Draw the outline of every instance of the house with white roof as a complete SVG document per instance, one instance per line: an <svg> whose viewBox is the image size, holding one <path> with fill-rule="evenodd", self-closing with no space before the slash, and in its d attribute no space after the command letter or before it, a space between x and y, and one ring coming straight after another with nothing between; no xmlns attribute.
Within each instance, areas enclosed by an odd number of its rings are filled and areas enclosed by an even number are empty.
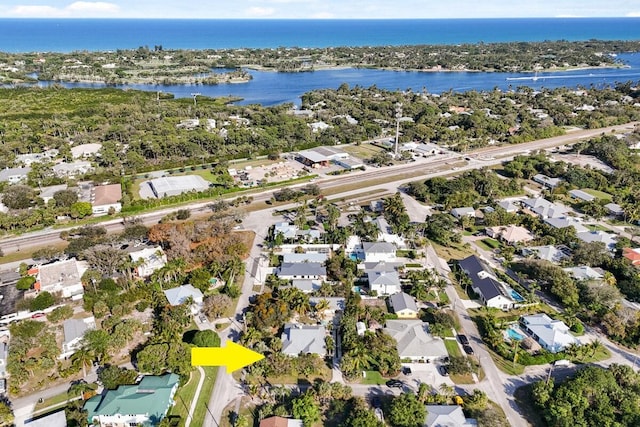
<svg viewBox="0 0 640 427"><path fill-rule="evenodd" d="M61 293L62 297L78 299L81 298L84 292L84 288L81 281L81 277L88 268L87 262L79 262L74 258L66 260L54 262L54 263L43 265L37 268L37 280L33 287L38 291L45 291L51 293Z"/></svg>
<svg viewBox="0 0 640 427"><path fill-rule="evenodd" d="M563 350L571 344L581 344L569 331L571 329L563 322L559 320L553 320L545 313L533 315L523 316L520 320L520 325L537 342L544 348L552 353L557 353Z"/></svg>
<svg viewBox="0 0 640 427"><path fill-rule="evenodd" d="M559 178L552 178L547 176L543 174L537 174L533 176L533 181L534 181L542 185L547 188L552 189L556 188L563 180Z"/></svg>
<svg viewBox="0 0 640 427"><path fill-rule="evenodd" d="M322 284L322 280L310 279L295 279L291 281L291 286L298 289L304 293L311 293L320 290Z"/></svg>
<svg viewBox="0 0 640 427"><path fill-rule="evenodd" d="M608 210L609 215L618 217L619 216L623 216L624 214L624 210L619 204L613 203L609 203L603 206Z"/></svg>
<svg viewBox="0 0 640 427"><path fill-rule="evenodd" d="M93 170L92 164L88 161L75 161L71 163L61 162L57 164L52 167L54 174L59 177L73 177L83 175Z"/></svg>
<svg viewBox="0 0 640 427"><path fill-rule="evenodd" d="M543 198L540 197L536 198L528 198L523 200L522 204L532 212L543 219L550 218L558 218L566 216L569 211L567 207L557 203L553 203Z"/></svg>
<svg viewBox="0 0 640 427"><path fill-rule="evenodd" d="M67 427L67 421L66 414L64 409L51 413L42 417L34 418L25 422L24 425L27 427Z"/></svg>
<svg viewBox="0 0 640 427"><path fill-rule="evenodd" d="M596 197L582 190L576 189L569 191L569 195L573 198L580 201L585 202L590 202L596 200Z"/></svg>
<svg viewBox="0 0 640 427"><path fill-rule="evenodd" d="M143 278L151 276L156 271L165 266L167 262L167 258L161 247L158 246L154 247L146 247L140 250L131 252L129 254L130 258L136 265L136 271L138 276Z"/></svg>
<svg viewBox="0 0 640 427"><path fill-rule="evenodd" d="M615 246L617 241L617 237L613 234L601 231L585 231L577 233L577 238L582 241L587 243L594 242L600 242L604 243L607 249L611 250L615 249Z"/></svg>
<svg viewBox="0 0 640 427"><path fill-rule="evenodd" d="M15 184L27 179L28 174L31 170L31 167L19 167L17 168L7 168L0 170L0 182L8 182L11 184Z"/></svg>
<svg viewBox="0 0 640 427"><path fill-rule="evenodd" d="M466 418L460 405L425 405L427 414L424 427L476 427L478 424L475 419Z"/></svg>
<svg viewBox="0 0 640 427"><path fill-rule="evenodd" d="M364 251L365 262L372 262L376 263L385 261L392 262L396 260L396 246L391 243L385 242L362 242L363 253Z"/></svg>
<svg viewBox="0 0 640 427"><path fill-rule="evenodd" d="M452 215L456 218L468 217L472 217L472 218L476 217L475 209L472 207L458 207L460 208L455 208L451 210L451 215Z"/></svg>
<svg viewBox="0 0 640 427"><path fill-rule="evenodd" d="M389 303L394 313L401 319L414 319L418 317L419 310L416 303L415 299L411 296L403 292L392 294L389 299Z"/></svg>
<svg viewBox="0 0 640 427"><path fill-rule="evenodd" d="M89 143L85 144L81 144L76 146L71 147L71 152L74 159L85 158L89 158L98 154L102 148L102 144L98 143Z"/></svg>
<svg viewBox="0 0 640 427"><path fill-rule="evenodd" d="M175 306L180 305L186 302L191 298L194 301L190 307L192 314L196 314L200 309L203 302L203 295L201 291L189 284L165 290L164 293L170 305Z"/></svg>
<svg viewBox="0 0 640 427"><path fill-rule="evenodd" d="M389 295L401 292L401 282L398 273L395 271L388 272L384 271L371 271L367 274L370 291L377 293L377 295Z"/></svg>
<svg viewBox="0 0 640 427"><path fill-rule="evenodd" d="M392 231L391 227L388 223L384 216L380 216L375 219L376 225L380 232L377 239L380 242L386 242L394 244L398 248L402 248L406 247L404 239L400 236Z"/></svg>
<svg viewBox="0 0 640 427"><path fill-rule="evenodd" d="M582 266L577 266L565 268L563 270L568 273L577 280L601 280L604 276L600 268L595 269L589 266L584 265Z"/></svg>
<svg viewBox="0 0 640 427"><path fill-rule="evenodd" d="M514 201L506 200L502 200L497 203L497 206L509 213L514 213L518 212L519 208L520 207L513 202Z"/></svg>
<svg viewBox="0 0 640 427"><path fill-rule="evenodd" d="M544 220L545 223L554 228L561 229L571 227L575 229L577 233L588 231L590 230L583 225L581 219L573 217L568 217L564 217L556 218L548 218Z"/></svg>
<svg viewBox="0 0 640 427"><path fill-rule="evenodd" d="M562 261L564 259L568 258L568 255L561 250L556 247L552 245L545 245L547 246L542 246L523 248L522 252L524 256L533 255L540 259L545 260L557 263Z"/></svg>
<svg viewBox="0 0 640 427"><path fill-rule="evenodd" d="M288 222L279 222L274 225L274 231L273 235L276 236L279 234L285 239L295 239L298 229L296 225L291 224Z"/></svg>
<svg viewBox="0 0 640 427"><path fill-rule="evenodd" d="M68 319L63 322L63 331L64 339L62 345L62 351L58 359L66 359L81 347L84 334L88 331L96 328L95 318L91 316L83 319Z"/></svg>
<svg viewBox="0 0 640 427"><path fill-rule="evenodd" d="M325 326L319 325L307 325L288 323L284 325L284 331L281 336L282 344L282 353L292 357L296 357L301 353L305 354L309 353L316 354L322 357L327 355L325 340L327 334Z"/></svg>
<svg viewBox="0 0 640 427"><path fill-rule="evenodd" d="M431 362L443 359L449 355L442 339L443 338L435 337L429 333L428 324L419 320L387 320L385 325L384 332L394 338L397 343L398 354L402 360L408 359L414 362Z"/></svg>

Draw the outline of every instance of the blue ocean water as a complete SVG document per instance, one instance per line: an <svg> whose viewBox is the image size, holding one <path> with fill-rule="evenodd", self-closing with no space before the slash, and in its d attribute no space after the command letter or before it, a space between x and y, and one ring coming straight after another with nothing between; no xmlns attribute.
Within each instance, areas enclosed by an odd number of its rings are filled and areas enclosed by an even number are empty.
<svg viewBox="0 0 640 427"><path fill-rule="evenodd" d="M78 50L98 51L134 48L141 46L188 49L225 48L323 47L334 46L363 46L466 43L487 42L600 39L605 40L629 40L640 39L640 18L539 18L535 19L466 19L416 20L152 20L130 19L0 19L0 52L44 52L48 51L67 52Z"/></svg>

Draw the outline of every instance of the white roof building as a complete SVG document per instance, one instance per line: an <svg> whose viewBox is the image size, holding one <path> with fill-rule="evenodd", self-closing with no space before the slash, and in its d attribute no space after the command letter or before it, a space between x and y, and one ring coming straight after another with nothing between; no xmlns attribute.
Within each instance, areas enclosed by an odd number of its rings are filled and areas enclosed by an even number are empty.
<svg viewBox="0 0 640 427"><path fill-rule="evenodd" d="M137 264L136 271L139 277L148 277L156 271L165 266L167 262L167 258L161 247L157 246L155 247L146 247L138 251L129 252L129 255L132 261Z"/></svg>
<svg viewBox="0 0 640 427"><path fill-rule="evenodd" d="M209 187L209 182L200 176L196 175L182 175L184 176L162 177L146 181L146 185L148 185L156 198L160 198L177 195L188 192L194 191L198 192L207 190Z"/></svg>
<svg viewBox="0 0 640 427"><path fill-rule="evenodd" d="M199 311L203 301L203 295L201 291L189 284L165 290L164 293L170 305L175 306L180 305L188 301L189 297L193 299L193 303L190 308L193 315Z"/></svg>
<svg viewBox="0 0 640 427"><path fill-rule="evenodd" d="M448 356L447 350L442 339L431 335L428 329L428 324L419 320L387 320L384 331L396 340L398 352L401 359L410 359L414 362L436 361Z"/></svg>
<svg viewBox="0 0 640 427"><path fill-rule="evenodd" d="M76 161L71 163L62 162L57 164L52 167L54 174L59 177L73 177L83 175L93 170L91 163L87 161Z"/></svg>
<svg viewBox="0 0 640 427"><path fill-rule="evenodd" d="M301 353L305 354L309 353L316 354L322 357L326 356L326 349L325 338L327 334L324 326L320 325L306 325L287 323L284 327L284 331L281 337L283 343L282 352L287 355L295 357Z"/></svg>
<svg viewBox="0 0 640 427"><path fill-rule="evenodd" d="M83 158L88 158L97 154L98 154L102 147L102 144L98 143L89 143L87 144L83 144L75 146L71 148L71 152L74 159Z"/></svg>
<svg viewBox="0 0 640 427"><path fill-rule="evenodd" d="M60 292L64 298L78 298L85 292L81 280L82 275L88 268L86 262L79 262L74 258L71 259L40 266L38 269L38 274L37 281L35 285L36 290L52 293Z"/></svg>
<svg viewBox="0 0 640 427"><path fill-rule="evenodd" d="M568 325L561 321L552 319L547 315L543 313L529 316L523 316L520 321L523 328L544 348L552 353L556 353L561 351L572 344L581 344L578 340L570 334Z"/></svg>
<svg viewBox="0 0 640 427"><path fill-rule="evenodd" d="M21 167L17 168L7 168L0 170L0 182L8 182L14 184L26 180L28 174L32 169L29 167Z"/></svg>
<svg viewBox="0 0 640 427"><path fill-rule="evenodd" d="M613 234L601 231L585 231L577 233L577 238L582 241L587 243L594 242L600 242L604 243L607 249L612 250L614 249L617 241L616 236Z"/></svg>
<svg viewBox="0 0 640 427"><path fill-rule="evenodd" d="M458 207L460 208L455 208L451 210L451 215L452 215L457 218L468 217L474 217L476 216L475 209L472 207Z"/></svg>
<svg viewBox="0 0 640 427"><path fill-rule="evenodd" d="M371 271L367 274L370 290L375 292L379 295L392 295L401 292L401 284L399 276L396 271L386 272L388 271Z"/></svg>
<svg viewBox="0 0 640 427"><path fill-rule="evenodd" d="M68 319L63 322L63 328L64 340L62 346L62 352L59 358L64 359L71 355L80 348L85 332L96 328L95 318L92 316L82 319Z"/></svg>
<svg viewBox="0 0 640 427"><path fill-rule="evenodd" d="M568 273L577 280L600 280L605 276L601 273L602 269L595 269L589 266L583 265L585 266L575 266L562 269Z"/></svg>
<svg viewBox="0 0 640 427"><path fill-rule="evenodd" d="M426 405L427 414L424 426L427 427L474 427L478 425L476 420L474 419L465 418L462 407L458 405Z"/></svg>
<svg viewBox="0 0 640 427"><path fill-rule="evenodd" d="M569 211L569 209L562 205L557 203L553 203L543 198L529 198L522 201L524 206L537 215L544 219L549 218L557 218L564 217Z"/></svg>
<svg viewBox="0 0 640 427"><path fill-rule="evenodd" d="M375 263L385 261L393 262L396 258L396 247L392 243L384 242L362 242L363 251L365 256L365 262L373 262Z"/></svg>

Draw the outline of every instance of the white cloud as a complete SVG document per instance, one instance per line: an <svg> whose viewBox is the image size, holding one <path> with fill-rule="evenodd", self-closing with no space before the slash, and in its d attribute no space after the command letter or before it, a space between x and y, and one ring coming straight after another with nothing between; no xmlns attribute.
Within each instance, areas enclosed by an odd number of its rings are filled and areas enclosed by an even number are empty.
<svg viewBox="0 0 640 427"><path fill-rule="evenodd" d="M67 17L77 18L88 17L105 17L105 15L115 15L120 11L120 7L114 3L102 2L94 2L78 1L61 8L57 8L52 6L40 5L18 5L8 10L8 15L14 17L46 18Z"/></svg>
<svg viewBox="0 0 640 427"><path fill-rule="evenodd" d="M9 10L9 14L16 17L35 17L39 18L44 17L59 17L64 15L61 10L50 6L38 5L19 5L14 7Z"/></svg>
<svg viewBox="0 0 640 427"><path fill-rule="evenodd" d="M640 11L633 11L628 13L624 16L629 17L640 17Z"/></svg>
<svg viewBox="0 0 640 427"><path fill-rule="evenodd" d="M112 3L102 2L93 2L77 1L67 6L65 10L72 12L89 13L117 13L120 9L118 5Z"/></svg>
<svg viewBox="0 0 640 427"><path fill-rule="evenodd" d="M251 7L246 10L246 14L249 16L256 17L264 17L273 15L275 13L275 9L274 8L262 7Z"/></svg>
<svg viewBox="0 0 640 427"><path fill-rule="evenodd" d="M312 19L331 19L335 18L335 15L329 12L318 12L320 13L316 13L311 16Z"/></svg>

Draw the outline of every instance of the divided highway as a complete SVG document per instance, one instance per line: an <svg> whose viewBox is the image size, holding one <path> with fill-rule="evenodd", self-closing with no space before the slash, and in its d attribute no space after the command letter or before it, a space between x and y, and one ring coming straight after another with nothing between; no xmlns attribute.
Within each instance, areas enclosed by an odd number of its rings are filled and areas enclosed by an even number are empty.
<svg viewBox="0 0 640 427"><path fill-rule="evenodd" d="M577 130L561 136L514 145L484 148L438 160L422 159L413 163L381 168L369 168L363 172L356 172L338 177L319 180L317 184L325 191L333 188L358 184L359 190L367 189L371 190L383 187L387 188L391 184L398 186L416 180L445 175L456 172L498 164L512 156L533 151L568 145L603 134L626 132L632 131L639 122L633 122L627 124L587 130ZM65 243L58 235L64 229L47 229L7 238L0 240L0 248L6 255L23 250L56 245ZM137 215L146 225L156 224L163 216L176 210L176 208L170 208ZM123 224L120 218L99 223L110 233L122 230ZM189 209L195 214L207 212L209 202L196 202L180 208ZM254 204L268 201L272 196L274 188L254 195ZM455 168L450 165L464 160L464 156L471 159L467 165ZM350 191L332 195L336 198L348 197ZM384 186L379 185L371 181L384 182ZM230 199L238 196L230 194ZM263 208L268 209L266 203Z"/></svg>

